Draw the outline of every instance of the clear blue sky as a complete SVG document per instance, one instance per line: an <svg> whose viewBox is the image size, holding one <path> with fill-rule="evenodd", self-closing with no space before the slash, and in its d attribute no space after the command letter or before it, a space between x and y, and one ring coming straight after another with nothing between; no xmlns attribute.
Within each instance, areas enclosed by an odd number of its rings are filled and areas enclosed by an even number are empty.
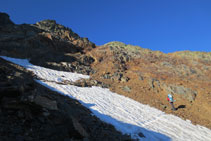
<svg viewBox="0 0 211 141"><path fill-rule="evenodd" d="M11 18L16 24L29 23L35 23L38 21L46 19L53 19L57 21L57 23L64 25L70 28L81 36L90 38L88 39L98 45L101 45L111 41L120 41L129 44L138 45L144 48L148 48L154 50L159 50L165 53L186 50L211 52L211 0L56 0L11 0L2 0L0 3L0 12L5 12L9 14Z"/></svg>

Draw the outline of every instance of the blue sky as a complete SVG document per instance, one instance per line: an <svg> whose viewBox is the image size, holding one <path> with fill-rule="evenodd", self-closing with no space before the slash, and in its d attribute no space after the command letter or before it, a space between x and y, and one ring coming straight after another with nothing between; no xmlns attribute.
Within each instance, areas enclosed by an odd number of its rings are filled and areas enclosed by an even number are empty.
<svg viewBox="0 0 211 141"><path fill-rule="evenodd" d="M53 19L57 21L57 23L64 25L70 28L81 36L90 38L88 39L98 45L101 45L111 41L120 41L129 44L136 45L154 50L159 50L166 53L185 50L211 52L211 0L62 0L58 1L48 0L6 0L0 2L0 12L5 12L9 14L11 18L16 24L29 23L35 23L38 21L46 19Z"/></svg>

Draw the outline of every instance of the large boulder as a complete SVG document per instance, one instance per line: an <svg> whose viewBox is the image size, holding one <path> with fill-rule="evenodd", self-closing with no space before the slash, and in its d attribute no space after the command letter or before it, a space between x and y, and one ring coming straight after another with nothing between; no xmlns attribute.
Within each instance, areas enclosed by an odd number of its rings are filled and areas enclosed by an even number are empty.
<svg viewBox="0 0 211 141"><path fill-rule="evenodd" d="M187 88L183 86L172 84L168 85L164 85L165 90L170 93L177 94L181 95L182 97L190 101L190 102L194 101L197 95L197 91L192 90L191 88Z"/></svg>

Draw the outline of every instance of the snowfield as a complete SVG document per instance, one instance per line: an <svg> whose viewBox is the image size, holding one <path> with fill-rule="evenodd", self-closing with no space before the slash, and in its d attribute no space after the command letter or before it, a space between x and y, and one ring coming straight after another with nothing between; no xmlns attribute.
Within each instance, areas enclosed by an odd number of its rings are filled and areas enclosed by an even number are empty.
<svg viewBox="0 0 211 141"><path fill-rule="evenodd" d="M108 89L97 87L76 87L78 86L60 84L57 82L62 82L66 80L71 81L75 81L83 78L87 79L90 76L67 72L59 71L48 69L30 64L27 60L23 59L17 59L1 56L1 58L7 60L24 67L33 72L40 80L35 80L39 83L51 89L69 97L77 100L86 107L90 109L95 116L106 122L111 124L118 130L125 134L130 134L133 139L156 141L157 140L165 140L188 141L211 141L211 130L202 126L197 125L193 125L190 121L182 119L173 115L167 114L159 110L143 104L137 102L131 99L121 95L112 92ZM141 137L143 133L145 137Z"/></svg>

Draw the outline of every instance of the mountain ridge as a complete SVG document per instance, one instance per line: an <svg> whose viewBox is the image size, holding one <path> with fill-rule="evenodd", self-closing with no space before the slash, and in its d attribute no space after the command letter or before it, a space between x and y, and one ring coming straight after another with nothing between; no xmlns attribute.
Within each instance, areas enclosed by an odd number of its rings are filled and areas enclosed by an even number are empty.
<svg viewBox="0 0 211 141"><path fill-rule="evenodd" d="M28 58L32 64L38 65L59 70L81 73L91 75L92 84L88 84L87 80L78 83L77 85L83 86L92 85L105 86L113 91L131 98L137 101L157 108L167 113L173 114L183 118L191 120L195 124L199 124L211 128L211 120L208 118L211 117L211 113L209 109L211 106L211 97L210 93L211 77L211 52L195 52L185 51L165 54L160 51L153 51L149 49L145 49L137 46L129 45L119 42L110 42L101 46L97 46L86 38L82 38L70 29L58 24L53 20L44 20L35 24L31 25L24 24L20 25L11 24L7 17L5 23L0 25L0 44L1 50L0 55L22 58ZM177 101L174 103L178 110L174 112L170 110L170 106L166 99L167 93L172 93Z"/></svg>

